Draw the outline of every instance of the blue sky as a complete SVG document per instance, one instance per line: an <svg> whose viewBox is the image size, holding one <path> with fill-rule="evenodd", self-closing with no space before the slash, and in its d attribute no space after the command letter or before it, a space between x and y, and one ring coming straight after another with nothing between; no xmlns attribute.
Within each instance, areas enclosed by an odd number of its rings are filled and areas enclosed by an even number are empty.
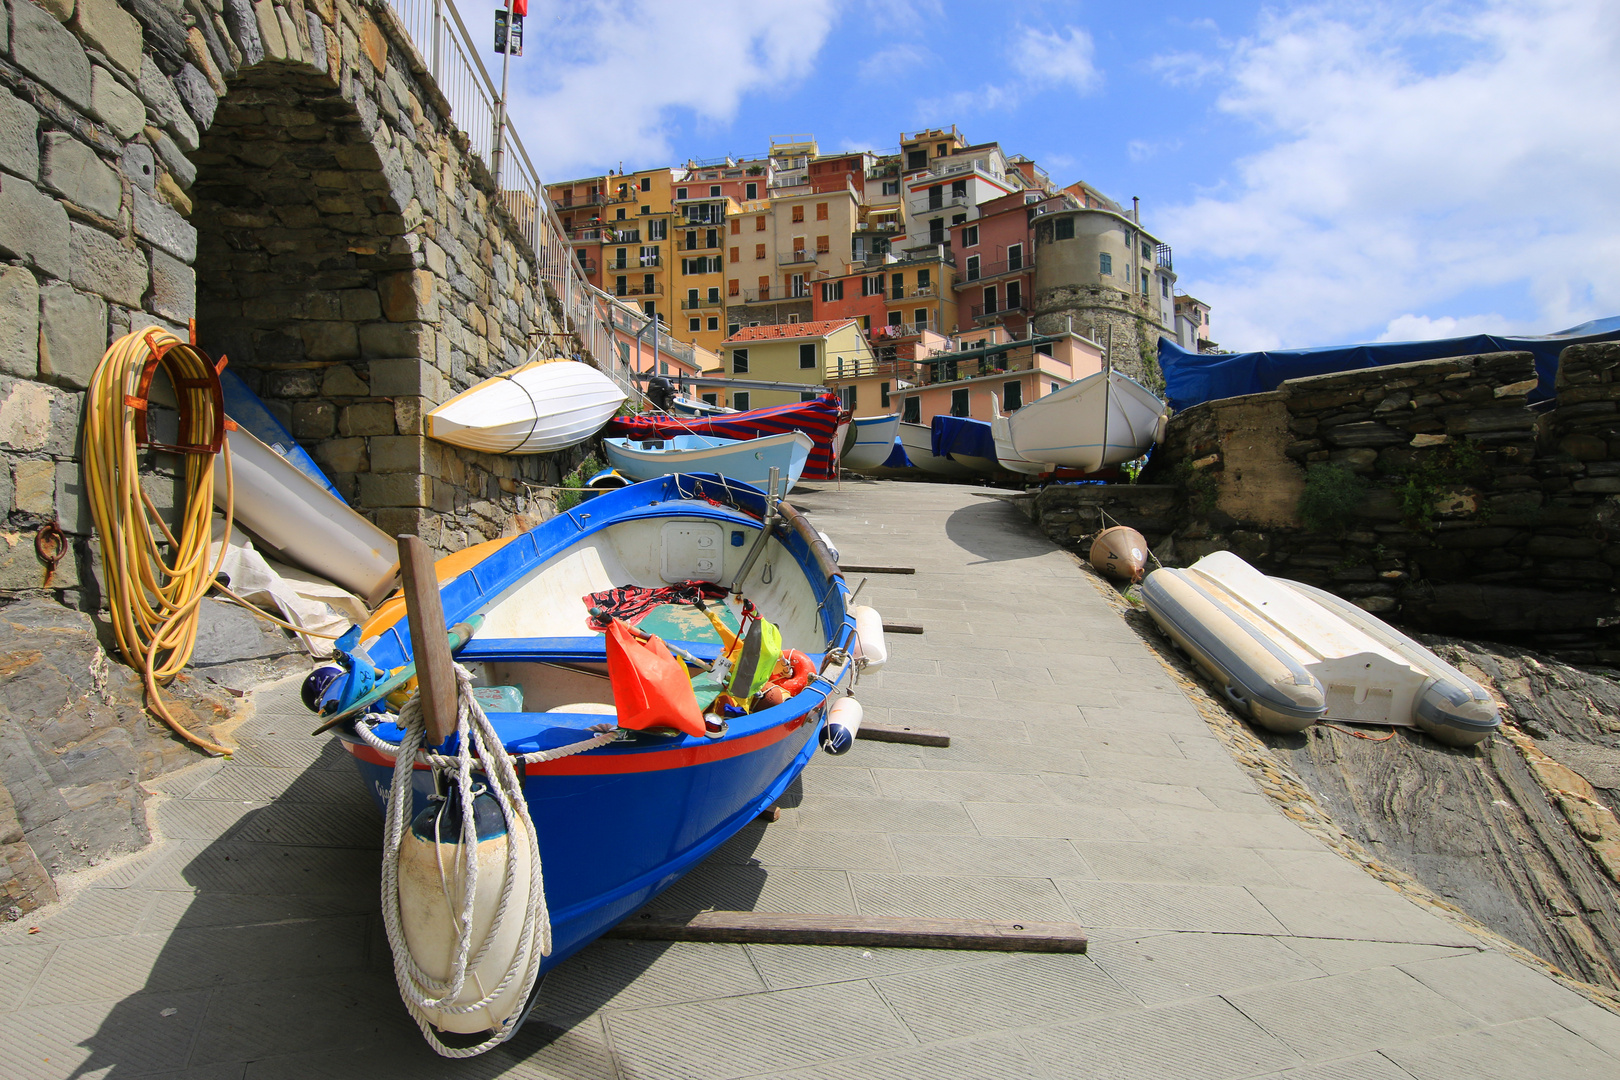
<svg viewBox="0 0 1620 1080"><path fill-rule="evenodd" d="M895 147L900 131L955 123L967 137L1035 158L1061 184L1082 178L1122 202L1141 197L1145 225L1174 247L1181 288L1214 305L1214 336L1227 348L1252 348L1430 337L1477 331L1548 332L1620 309L1620 4L1612 0L1416 0L1264 5L1250 2L994 3L942 0L710 0L702 5L660 0L531 0L525 56L513 62L513 115L531 155L549 180L765 150L774 135L813 132L824 149ZM492 0L469 0L462 10L486 49Z"/></svg>

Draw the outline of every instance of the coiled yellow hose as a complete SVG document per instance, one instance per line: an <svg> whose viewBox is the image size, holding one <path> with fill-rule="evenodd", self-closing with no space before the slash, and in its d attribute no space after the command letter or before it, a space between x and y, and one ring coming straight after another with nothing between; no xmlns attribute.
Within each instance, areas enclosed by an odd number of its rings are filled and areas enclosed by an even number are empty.
<svg viewBox="0 0 1620 1080"><path fill-rule="evenodd" d="M203 448L216 445L225 458L225 535L229 537L233 518L232 468L214 366L204 353L167 332L153 327L125 335L108 348L95 372L87 396L83 458L89 503L101 541L108 606L117 641L126 662L144 674L148 707L184 740L215 754L228 754L230 749L188 731L167 709L158 687L172 680L188 663L196 641L200 603L213 585L227 550L222 543L218 559L209 560L214 492L214 455ZM179 443L185 447L184 507L177 534L170 531L140 480L137 422L144 408L150 365L164 368L180 405ZM164 560L159 538L172 557Z"/></svg>

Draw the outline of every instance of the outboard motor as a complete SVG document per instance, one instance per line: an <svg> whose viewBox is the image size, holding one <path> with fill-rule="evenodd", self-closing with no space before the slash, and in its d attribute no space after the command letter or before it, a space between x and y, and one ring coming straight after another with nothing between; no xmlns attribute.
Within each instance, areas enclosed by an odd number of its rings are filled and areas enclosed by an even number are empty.
<svg viewBox="0 0 1620 1080"><path fill-rule="evenodd" d="M668 412L676 395L675 387L669 379L663 376L657 376L650 380L646 392L646 397L660 410Z"/></svg>

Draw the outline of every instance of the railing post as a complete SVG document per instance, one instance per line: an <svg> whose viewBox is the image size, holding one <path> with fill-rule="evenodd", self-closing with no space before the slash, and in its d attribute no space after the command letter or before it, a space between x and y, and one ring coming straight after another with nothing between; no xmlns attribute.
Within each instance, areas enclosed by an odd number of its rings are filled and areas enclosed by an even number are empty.
<svg viewBox="0 0 1620 1080"><path fill-rule="evenodd" d="M443 0L434 0L432 21L431 66L431 73L435 81L443 85L441 51L442 29L443 20L442 5Z"/></svg>

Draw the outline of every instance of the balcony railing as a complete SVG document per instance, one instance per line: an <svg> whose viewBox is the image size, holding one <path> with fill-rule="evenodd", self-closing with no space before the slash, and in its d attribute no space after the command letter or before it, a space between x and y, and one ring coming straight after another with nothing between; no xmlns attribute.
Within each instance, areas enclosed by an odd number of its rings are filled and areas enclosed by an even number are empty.
<svg viewBox="0 0 1620 1080"><path fill-rule="evenodd" d="M581 261L576 259L575 261L584 275L588 276L593 276L597 273L598 265L596 261L592 260Z"/></svg>
<svg viewBox="0 0 1620 1080"><path fill-rule="evenodd" d="M774 188L806 185L808 181L807 169L794 169L792 170L779 170L770 179L769 186Z"/></svg>
<svg viewBox="0 0 1620 1080"><path fill-rule="evenodd" d="M613 296L621 297L658 296L663 295L664 289L662 283L654 283L650 285L643 283L627 284L622 289L616 286L608 290Z"/></svg>
<svg viewBox="0 0 1620 1080"><path fill-rule="evenodd" d="M891 341L908 337L914 337L919 335L924 331L930 329L930 324L926 320L921 322L892 324L873 327L868 336L874 341Z"/></svg>
<svg viewBox="0 0 1620 1080"><path fill-rule="evenodd" d="M920 383L921 375L917 361L901 359L881 359L873 357L850 358L836 357L832 361L826 376L831 379L840 379L870 377L887 377Z"/></svg>
<svg viewBox="0 0 1620 1080"><path fill-rule="evenodd" d="M701 242L689 244L684 237L678 237L676 246L678 251L718 251L724 246L722 241L718 238L712 243Z"/></svg>
<svg viewBox="0 0 1620 1080"><path fill-rule="evenodd" d="M1004 260L982 261L975 266L971 264L967 265L964 274L964 281L989 281L1010 274L1023 273L1030 269L1029 263L1022 258L1016 261Z"/></svg>
<svg viewBox="0 0 1620 1080"><path fill-rule="evenodd" d="M914 213L925 213L963 206L972 205L968 194L959 195L943 196L937 201L931 198L924 200L913 197L912 204Z"/></svg>
<svg viewBox="0 0 1620 1080"><path fill-rule="evenodd" d="M1028 310L1027 303L1021 299L1015 302L1003 302L996 306L990 306L983 304L971 306L971 317L976 321L981 319L1004 316L1010 314L1025 314Z"/></svg>
<svg viewBox="0 0 1620 1080"><path fill-rule="evenodd" d="M1167 270L1173 270L1172 250L1170 245L1162 244L1158 244L1156 248L1156 262L1158 267Z"/></svg>
<svg viewBox="0 0 1620 1080"><path fill-rule="evenodd" d="M564 193L561 198L552 200L555 206L562 209L569 209L577 207L605 205L606 200L603 195L599 193L576 196L571 193Z"/></svg>
<svg viewBox="0 0 1620 1080"><path fill-rule="evenodd" d="M711 298L700 298L694 299L689 297L681 300L681 310L695 310L703 308L714 308L722 306L722 300L718 296Z"/></svg>
<svg viewBox="0 0 1620 1080"><path fill-rule="evenodd" d="M629 257L623 260L609 260L604 263L604 268L612 270L630 270L646 268L655 268L661 265L661 259L656 255Z"/></svg>
<svg viewBox="0 0 1620 1080"><path fill-rule="evenodd" d="M816 262L816 254L805 249L799 249L779 256L779 265L792 265L812 263Z"/></svg>
<svg viewBox="0 0 1620 1080"><path fill-rule="evenodd" d="M702 207L689 206L682 208L676 227L684 223L711 226L718 226L723 224L725 219L724 209L712 209L706 206Z"/></svg>
<svg viewBox="0 0 1620 1080"><path fill-rule="evenodd" d="M869 232L896 233L903 230L903 224L896 220L883 220L879 221L868 221L860 223L855 231Z"/></svg>

